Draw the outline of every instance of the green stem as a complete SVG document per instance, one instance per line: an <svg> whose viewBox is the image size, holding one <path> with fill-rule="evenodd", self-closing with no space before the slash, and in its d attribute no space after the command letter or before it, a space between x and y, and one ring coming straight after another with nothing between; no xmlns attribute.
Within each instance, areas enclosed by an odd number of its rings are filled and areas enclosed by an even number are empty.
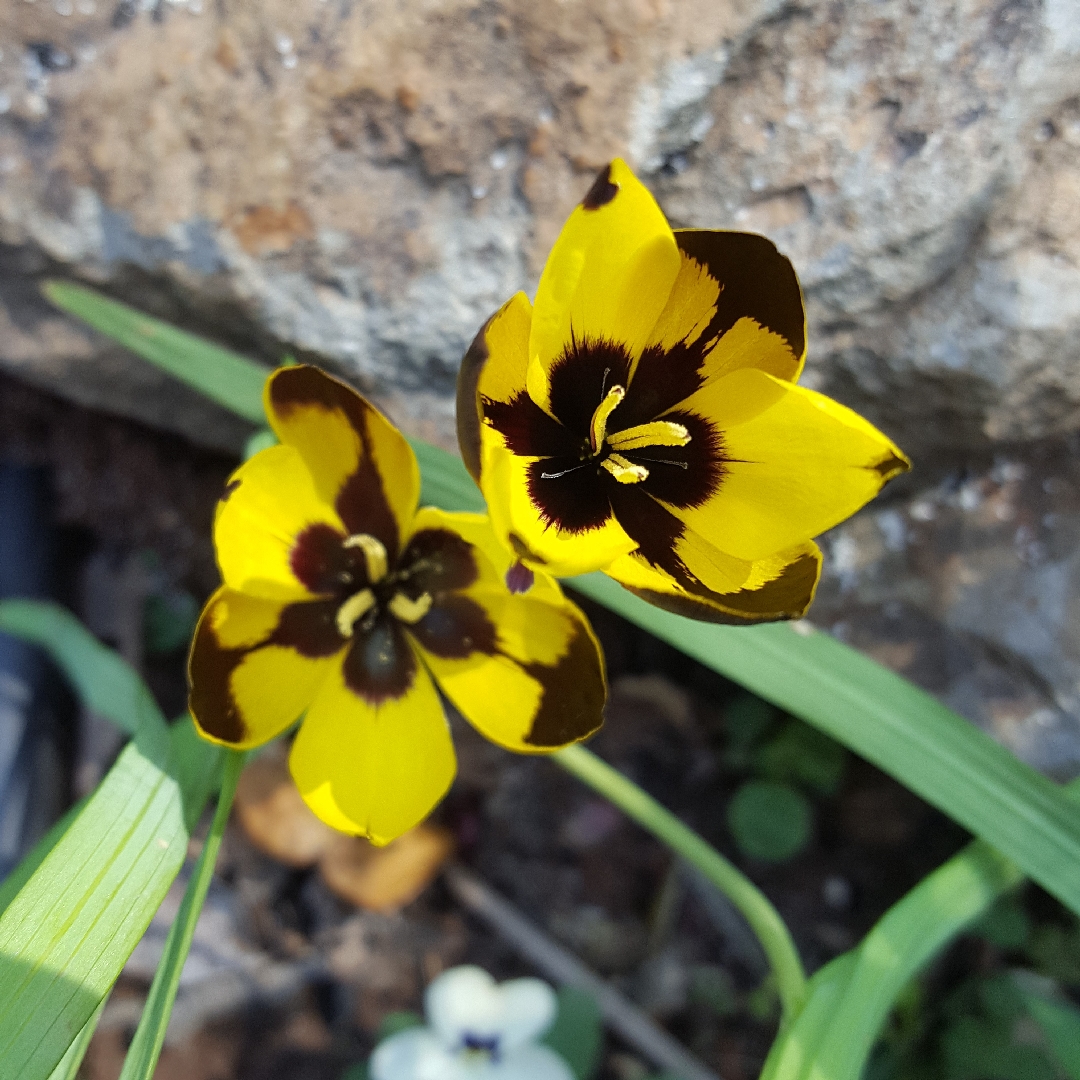
<svg viewBox="0 0 1080 1080"><path fill-rule="evenodd" d="M169 932L162 958L157 970L136 1032L127 1054L119 1080L151 1080L160 1055L183 968L192 943L198 919L208 891L235 793L237 782L246 756L243 752L226 751L221 788L211 828L185 892L182 903Z"/></svg>
<svg viewBox="0 0 1080 1080"><path fill-rule="evenodd" d="M555 752L552 756L560 765L597 791L695 867L727 896L743 915L759 939L776 977L785 1023L794 1018L802 1004L806 989L806 976L788 929L776 910L761 891L729 861L674 815L627 778L581 745L572 745Z"/></svg>

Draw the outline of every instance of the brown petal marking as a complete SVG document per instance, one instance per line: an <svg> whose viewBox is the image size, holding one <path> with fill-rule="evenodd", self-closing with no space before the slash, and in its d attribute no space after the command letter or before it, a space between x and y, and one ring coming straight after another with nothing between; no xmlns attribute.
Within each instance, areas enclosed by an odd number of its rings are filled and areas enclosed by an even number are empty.
<svg viewBox="0 0 1080 1080"><path fill-rule="evenodd" d="M748 233L704 230L676 230L675 237L679 248L705 267L721 288L716 312L709 326L697 341L704 344L725 333L742 317L748 317L785 339L793 352L793 361L800 358L805 348L805 318L799 282L790 261L765 237Z"/></svg>
<svg viewBox="0 0 1080 1080"><path fill-rule="evenodd" d="M497 650L497 630L481 605L463 595L449 595L437 601L425 617L411 627L411 631L421 646L436 655L448 659L464 659L477 652L492 656Z"/></svg>
<svg viewBox="0 0 1080 1080"><path fill-rule="evenodd" d="M702 380L698 370L703 362L705 340L704 335L690 346L680 343L666 352L658 346L647 347L640 357L628 387L626 396L615 417L620 430L653 421L689 397L700 387Z"/></svg>
<svg viewBox="0 0 1080 1080"><path fill-rule="evenodd" d="M596 210L610 203L619 191L619 185L610 180L611 166L610 163L601 170L582 201L581 206L587 210Z"/></svg>
<svg viewBox="0 0 1080 1080"><path fill-rule="evenodd" d="M241 478L234 478L227 483L219 500L219 504L223 504L227 502L235 491L241 486L242 482Z"/></svg>
<svg viewBox="0 0 1080 1080"><path fill-rule="evenodd" d="M868 467L880 475L886 482L905 472L909 471L911 467L910 462L903 458L898 456L890 451L879 461Z"/></svg>
<svg viewBox="0 0 1080 1080"><path fill-rule="evenodd" d="M551 412L565 428L583 441L588 438L593 414L612 385L626 386L631 364L630 354L622 343L600 339L574 340L553 363L549 375Z"/></svg>
<svg viewBox="0 0 1080 1080"><path fill-rule="evenodd" d="M343 547L344 535L336 529L324 523L316 523L305 528L296 539L289 555L290 567L297 579L311 592L319 594L329 594L338 592L344 583L339 575L353 572L357 562L352 553Z"/></svg>
<svg viewBox="0 0 1080 1080"><path fill-rule="evenodd" d="M274 410L285 420L296 409L312 406L341 411L361 441L362 448L357 469L346 479L336 497L335 507L350 534L367 533L375 536L383 543L392 559L398 554L400 543L398 525L385 494L383 482L375 463L373 441L367 425L367 417L376 411L360 395L345 384L310 366L299 366L279 371L271 384L271 400Z"/></svg>
<svg viewBox="0 0 1080 1080"><path fill-rule="evenodd" d="M556 478L543 476L549 469L556 471L582 463L571 460L547 459L532 463L528 467L528 488L529 496L544 522L568 533L579 533L601 527L611 515L611 505L608 494L608 475L594 462L586 462L583 466Z"/></svg>
<svg viewBox="0 0 1080 1080"><path fill-rule="evenodd" d="M645 465L650 473L640 486L643 491L680 509L699 508L716 494L722 484L726 469L723 437L716 427L695 413L675 411L664 414L664 419L683 425L691 436L689 442L682 446L663 446L647 447L623 452L632 463Z"/></svg>
<svg viewBox="0 0 1080 1080"><path fill-rule="evenodd" d="M367 630L358 630L345 657L343 671L346 686L369 704L375 706L404 696L412 689L417 671L416 657L408 642L404 629L396 619L384 614Z"/></svg>
<svg viewBox="0 0 1080 1080"><path fill-rule="evenodd" d="M810 605L819 573L819 561L812 553L807 553L785 568L778 578L755 590L741 590L727 594L702 593L702 599L625 586L630 591L658 607L695 620L730 625L743 625L797 618L801 617Z"/></svg>
<svg viewBox="0 0 1080 1080"><path fill-rule="evenodd" d="M226 742L237 743L244 741L247 729L231 688L231 677L246 656L268 645L291 647L307 658L329 657L340 651L344 643L334 624L336 601L297 602L283 608L277 625L262 642L240 648L224 648L220 644L208 618L201 618L193 643L189 663L189 708L207 733Z"/></svg>
<svg viewBox="0 0 1080 1080"><path fill-rule="evenodd" d="M473 340L462 361L459 369L456 391L456 420L459 449L466 467L475 481L479 484L481 469L481 408L478 388L481 374L491 354L485 336L494 316L492 315L483 325Z"/></svg>
<svg viewBox="0 0 1080 1080"><path fill-rule="evenodd" d="M520 456L552 457L577 453L582 443L581 437L564 427L536 405L526 392L519 392L508 402L501 402L488 398L481 399L485 422L502 435L506 446L511 452Z"/></svg>
<svg viewBox="0 0 1080 1080"><path fill-rule="evenodd" d="M401 571L406 574L410 594L429 593L436 596L446 591L464 589L477 580L479 573L474 548L457 533L444 529L431 528L419 531L410 540L400 560Z"/></svg>
<svg viewBox="0 0 1080 1080"><path fill-rule="evenodd" d="M577 624L566 651L553 666L536 663L521 665L526 672L542 686L542 692L538 708L524 742L537 747L557 747L589 736L601 727L606 690L602 658L594 641L584 627Z"/></svg>
<svg viewBox="0 0 1080 1080"><path fill-rule="evenodd" d="M530 547L524 539L514 532L510 532L508 537L512 550L517 556L519 560L527 559L534 564L542 566L547 564L547 559L535 553Z"/></svg>

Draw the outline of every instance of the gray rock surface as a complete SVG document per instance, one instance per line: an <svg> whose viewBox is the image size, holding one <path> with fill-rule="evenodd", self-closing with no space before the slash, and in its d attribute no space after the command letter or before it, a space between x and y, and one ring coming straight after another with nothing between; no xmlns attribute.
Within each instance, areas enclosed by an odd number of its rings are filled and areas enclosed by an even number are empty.
<svg viewBox="0 0 1080 1080"><path fill-rule="evenodd" d="M57 314L35 292L40 277L65 273L272 363L288 351L346 372L409 431L452 448L452 390L458 359L482 320L517 288L533 289L550 243L597 168L616 153L628 157L676 224L763 231L790 254L804 282L811 328L807 381L868 413L915 457L909 486L828 538L829 568L813 617L925 684L1034 762L1066 772L1080 762L1080 644L1076 632L1080 481L1066 436L1080 429L1080 22L1076 0L960 0L931 4L854 0L798 6L771 0L285 0L13 0L0 8L0 366L37 385L225 448L238 449L248 429Z"/></svg>

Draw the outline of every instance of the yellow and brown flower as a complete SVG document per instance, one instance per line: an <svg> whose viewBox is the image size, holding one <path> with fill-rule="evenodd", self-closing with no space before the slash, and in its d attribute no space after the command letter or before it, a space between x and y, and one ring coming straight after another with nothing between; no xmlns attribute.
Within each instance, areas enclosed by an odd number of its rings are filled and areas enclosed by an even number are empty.
<svg viewBox="0 0 1080 1080"><path fill-rule="evenodd" d="M602 658L589 624L550 578L540 575L526 595L512 595L503 581L513 562L483 516L417 508L420 488L416 459L403 436L357 392L311 366L280 369L268 379L264 395L267 415L281 443L256 455L234 473L216 512L214 541L224 584L211 598L200 620L190 656L190 707L201 735L237 749L258 746L279 735L306 713L290 755L290 769L306 802L328 825L384 843L417 824L446 792L455 772L455 759L439 691L488 738L516 752L545 752L583 738L598 728L606 691Z"/></svg>
<svg viewBox="0 0 1080 1080"><path fill-rule="evenodd" d="M796 385L805 357L805 318L799 282L789 261L765 237L735 232L671 229L652 196L618 159L604 169L564 227L543 271L534 305L520 292L484 325L462 363L458 386L458 436L464 460L485 493L495 531L524 566L563 577L600 569L651 602L701 620L742 623L798 617L812 601L822 558L812 538L852 514L910 463L893 443L860 416L823 395Z"/></svg>

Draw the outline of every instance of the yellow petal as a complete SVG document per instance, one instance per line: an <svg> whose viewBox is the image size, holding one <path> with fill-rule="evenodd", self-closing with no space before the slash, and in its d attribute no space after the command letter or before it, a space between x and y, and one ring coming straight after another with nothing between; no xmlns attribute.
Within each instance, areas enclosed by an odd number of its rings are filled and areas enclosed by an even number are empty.
<svg viewBox="0 0 1080 1080"><path fill-rule="evenodd" d="M611 513L599 504L597 508L600 524L596 527L577 532L566 531L547 521L530 496L528 470L534 459L519 457L495 442L500 436L484 434L485 451L482 489L488 504L492 526L502 543L527 565L557 577L576 575L603 568L616 558L633 550L636 544Z"/></svg>
<svg viewBox="0 0 1080 1080"><path fill-rule="evenodd" d="M479 482L481 465L480 431L484 413L482 399L507 404L517 395L525 392L528 361L528 346L533 307L524 293L520 291L498 310L480 330L463 359L458 375L456 413L458 440L463 459L472 476Z"/></svg>
<svg viewBox="0 0 1080 1080"><path fill-rule="evenodd" d="M254 597L222 587L210 598L197 627L189 659L190 709L200 734L212 741L238 748L256 747L278 736L296 720L313 699L333 663L330 659L343 645L333 630L326 633L323 601L287 605Z"/></svg>
<svg viewBox="0 0 1080 1080"><path fill-rule="evenodd" d="M410 829L429 813L449 788L455 769L454 753L442 706L429 675L418 663L411 687L404 695L372 706L346 687L340 664L336 664L307 713L290 755L290 770L305 801L324 822L344 832L366 836L376 844L385 844Z"/></svg>
<svg viewBox="0 0 1080 1080"><path fill-rule="evenodd" d="M602 654L586 618L570 601L532 594L512 595L504 589L472 588L465 593L484 613L496 632L495 647L488 652L475 652L464 658L442 655L421 646L422 655L441 688L458 709L486 738L517 752L544 752L588 737L601 726L606 687Z"/></svg>
<svg viewBox="0 0 1080 1080"><path fill-rule="evenodd" d="M323 524L344 534L344 526L332 506L319 495L305 462L293 447L278 445L259 452L233 474L218 505L214 526L215 549L223 580L230 588L271 599L288 600L312 596L293 571L290 559L297 538L311 525Z"/></svg>
<svg viewBox="0 0 1080 1080"><path fill-rule="evenodd" d="M805 357L806 319L800 286L792 265L767 238L754 234L728 231L680 230L675 235L684 258L694 259L720 287L715 312L701 339L709 351L702 374L709 380L750 365L789 382L797 380Z"/></svg>
<svg viewBox="0 0 1080 1080"><path fill-rule="evenodd" d="M614 562L606 572L631 591L659 607L690 618L710 622L738 625L801 617L810 605L820 573L821 555L816 545L811 542L751 564L751 573L740 589L724 593L717 593L701 588L690 589L634 553Z"/></svg>
<svg viewBox="0 0 1080 1080"><path fill-rule="evenodd" d="M876 495L886 481L909 468L909 462L895 444L855 412L822 395L755 370L741 370L704 387L679 408L707 417L722 433L726 462L718 491L701 507L671 510L674 515L721 550L742 559L759 560L806 542L851 515Z"/></svg>
<svg viewBox="0 0 1080 1080"><path fill-rule="evenodd" d="M616 159L602 172L584 200L570 215L545 265L536 296L529 340L528 391L537 405L551 413L549 375L555 362L574 342L610 340L624 346L633 360L640 354L668 298L681 263L672 231L655 200L622 160Z"/></svg>
<svg viewBox="0 0 1080 1080"><path fill-rule="evenodd" d="M317 493L324 502L335 508L349 534L370 534L378 539L393 558L399 551L400 538L406 533L419 499L420 481L416 458L403 435L354 389L312 366L301 365L279 369L268 378L263 396L270 424L281 442L297 450L311 473Z"/></svg>

